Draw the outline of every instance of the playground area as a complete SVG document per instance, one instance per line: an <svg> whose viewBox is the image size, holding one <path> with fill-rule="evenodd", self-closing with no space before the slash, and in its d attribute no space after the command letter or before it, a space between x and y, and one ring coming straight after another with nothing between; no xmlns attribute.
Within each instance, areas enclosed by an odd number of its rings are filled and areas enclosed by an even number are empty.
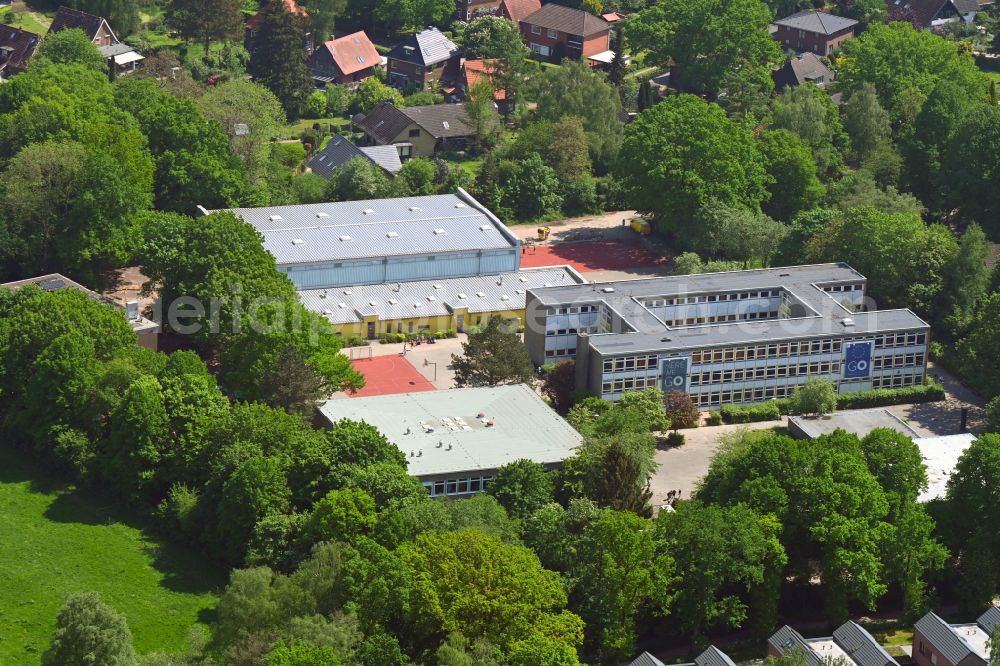
<svg viewBox="0 0 1000 666"><path fill-rule="evenodd" d="M600 271L621 271L666 266L668 259L664 256L657 256L640 241L577 241L552 244L536 244L524 246L521 258L521 268L529 268L551 266L568 264L581 273Z"/></svg>

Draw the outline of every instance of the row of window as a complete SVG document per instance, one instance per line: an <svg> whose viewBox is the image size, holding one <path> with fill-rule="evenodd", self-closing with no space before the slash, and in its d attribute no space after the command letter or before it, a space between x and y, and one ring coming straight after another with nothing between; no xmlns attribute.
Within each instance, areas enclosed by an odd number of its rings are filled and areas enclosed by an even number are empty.
<svg viewBox="0 0 1000 666"><path fill-rule="evenodd" d="M532 34L541 35L543 31L542 26L532 25L531 30ZM554 39L558 38L558 31L553 29L547 29L547 37Z"/></svg>
<svg viewBox="0 0 1000 666"><path fill-rule="evenodd" d="M760 312L747 312L743 313L690 318L670 320L664 320L665 325L672 327L710 323L716 323L736 321L755 320L769 320L778 318L778 311L762 311Z"/></svg>
<svg viewBox="0 0 1000 666"><path fill-rule="evenodd" d="M925 358L923 353L912 353L908 354L902 354L872 359L873 369L894 368L916 366L923 366Z"/></svg>
<svg viewBox="0 0 1000 666"><path fill-rule="evenodd" d="M842 339L819 339L809 341L773 343L762 345L754 345L743 347L733 347L693 352L691 358L692 364L760 359L811 354L840 352L842 348Z"/></svg>
<svg viewBox="0 0 1000 666"><path fill-rule="evenodd" d="M640 377L620 379L610 382L604 382L602 385L602 394L621 393L635 390L638 391L648 388L654 388L659 386L659 381L657 377L653 376L647 377Z"/></svg>
<svg viewBox="0 0 1000 666"><path fill-rule="evenodd" d="M596 312L598 311L598 305L582 305L580 306L574 306L558 308L547 308L547 316L557 315Z"/></svg>
<svg viewBox="0 0 1000 666"><path fill-rule="evenodd" d="M578 332L588 334L597 333L599 329L598 325L590 327L583 327L579 329L575 328L546 330L546 336L565 335L576 335Z"/></svg>
<svg viewBox="0 0 1000 666"><path fill-rule="evenodd" d="M700 407L717 406L723 404L733 403L737 404L784 398L789 397L794 391L797 385L789 385L785 386L773 386L748 389L739 389L728 391L716 391L691 395L692 400Z"/></svg>
<svg viewBox="0 0 1000 666"><path fill-rule="evenodd" d="M573 348L563 349L545 349L545 356L550 358L553 357L560 357L575 356L576 352L576 348L574 346Z"/></svg>
<svg viewBox="0 0 1000 666"><path fill-rule="evenodd" d="M921 384L923 373L917 374L905 374L889 376L874 377L872 380L872 388L897 388Z"/></svg>
<svg viewBox="0 0 1000 666"><path fill-rule="evenodd" d="M494 477L490 476L486 477L478 477L458 479L443 480L431 482L424 482L422 485L428 489L431 497L455 495L459 495L479 492L485 490Z"/></svg>
<svg viewBox="0 0 1000 666"><path fill-rule="evenodd" d="M646 307L655 307L687 304L721 302L751 299L752 298L768 298L779 297L781 294L781 290L764 290L760 291L740 292L733 293L704 295L673 298L657 299L651 299L642 301Z"/></svg>
<svg viewBox="0 0 1000 666"><path fill-rule="evenodd" d="M847 285L830 285L822 287L823 291L828 293L837 292L846 292L859 291L863 290L864 286L860 284L849 284Z"/></svg>
<svg viewBox="0 0 1000 666"><path fill-rule="evenodd" d="M780 377L793 377L807 375L839 373L841 364L837 362L815 362L793 365L786 365L694 373L690 377L690 386L696 386L710 384L746 381Z"/></svg>
<svg viewBox="0 0 1000 666"><path fill-rule="evenodd" d="M603 370L605 373L639 369L640 370L657 367L658 355L654 354L649 355L631 356L627 357L607 358L603 360Z"/></svg>

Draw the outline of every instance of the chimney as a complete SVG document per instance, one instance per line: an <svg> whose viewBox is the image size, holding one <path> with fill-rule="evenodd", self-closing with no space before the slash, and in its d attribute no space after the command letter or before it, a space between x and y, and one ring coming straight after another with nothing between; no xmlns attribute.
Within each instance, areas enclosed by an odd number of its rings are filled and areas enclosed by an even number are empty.
<svg viewBox="0 0 1000 666"><path fill-rule="evenodd" d="M140 318L139 311L139 305L138 301L134 300L130 300L126 302L126 309L127 319L130 321L135 321Z"/></svg>

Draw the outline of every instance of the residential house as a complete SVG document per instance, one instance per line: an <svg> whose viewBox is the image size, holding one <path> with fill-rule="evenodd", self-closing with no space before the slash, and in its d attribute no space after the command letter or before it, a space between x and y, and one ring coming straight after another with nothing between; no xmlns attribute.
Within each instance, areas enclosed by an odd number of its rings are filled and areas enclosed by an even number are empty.
<svg viewBox="0 0 1000 666"><path fill-rule="evenodd" d="M51 35L65 29L80 29L87 35L109 63L113 62L119 74L125 74L134 71L144 58L135 48L120 41L105 18L63 6L58 9L47 34Z"/></svg>
<svg viewBox="0 0 1000 666"><path fill-rule="evenodd" d="M927 29L935 29L955 21L961 20L970 24L974 19L981 6L977 0L885 0L890 16L895 14L908 20L912 19L917 25Z"/></svg>
<svg viewBox="0 0 1000 666"><path fill-rule="evenodd" d="M397 149L392 145L358 147L346 137L339 135L333 135L322 150L314 154L306 164L307 170L329 180L338 168L350 160L356 158L366 159L380 167L390 176L394 176L400 169L402 165Z"/></svg>
<svg viewBox="0 0 1000 666"><path fill-rule="evenodd" d="M247 51L252 54L256 47L256 40L258 32L265 19L276 10L276 3L271 0L265 0L256 14L245 23L244 44ZM313 47L313 39L311 27L306 10L299 5L295 0L280 0L288 11L295 16L304 34L303 48L311 55Z"/></svg>
<svg viewBox="0 0 1000 666"><path fill-rule="evenodd" d="M714 646L710 646L695 658L694 662L680 666L735 666L735 664L729 656ZM628 666L666 666L664 662L647 652L643 652L635 659L628 664Z"/></svg>
<svg viewBox="0 0 1000 666"><path fill-rule="evenodd" d="M780 91L786 87L794 87L809 83L813 83L820 87L824 87L834 80L834 74L822 61L817 55L811 52L805 52L792 57L781 67L771 72L776 91Z"/></svg>
<svg viewBox="0 0 1000 666"><path fill-rule="evenodd" d="M498 11L499 15L511 21L516 25L520 25L521 21L541 8L541 4L540 0L501 0L498 7Z"/></svg>
<svg viewBox="0 0 1000 666"><path fill-rule="evenodd" d="M772 36L787 49L800 53L809 51L820 55L828 55L847 39L852 38L859 21L815 10L804 10L775 21Z"/></svg>
<svg viewBox="0 0 1000 666"><path fill-rule="evenodd" d="M451 82L457 79L460 66L460 51L458 46L445 36L436 28L430 28L409 36L393 48L387 56L388 84L399 89L435 90L444 82Z"/></svg>
<svg viewBox="0 0 1000 666"><path fill-rule="evenodd" d="M468 91L480 81L485 79L490 81L494 88L494 102L498 110L504 114L510 111L513 101L508 99L507 91L497 86L493 79L496 71L495 61L487 60L466 60L463 65L464 77L464 91Z"/></svg>
<svg viewBox="0 0 1000 666"><path fill-rule="evenodd" d="M33 55L40 40L40 35L15 28L0 23L0 81L7 79L24 70L28 61Z"/></svg>
<svg viewBox="0 0 1000 666"><path fill-rule="evenodd" d="M536 58L558 64L563 58L575 59L588 58L609 52L609 37L611 25L606 21L585 11L556 4L548 4L520 21L519 27L524 40Z"/></svg>
<svg viewBox="0 0 1000 666"><path fill-rule="evenodd" d="M899 666L895 659L887 652L869 632L853 621L848 621L836 629L830 637L813 638L807 639L794 629L786 625L781 628L768 639L768 656L780 657L794 650L800 650L809 666L819 666L843 659L849 666Z"/></svg>
<svg viewBox="0 0 1000 666"><path fill-rule="evenodd" d="M49 292L64 289L74 289L87 294L90 298L122 311L133 331L137 334L139 346L150 349L156 350L158 345L159 324L146 318L140 313L138 301L131 300L127 301L123 305L104 295L98 293L58 273L54 273L8 283L0 284L0 288L15 290L30 285L34 285L45 291Z"/></svg>
<svg viewBox="0 0 1000 666"><path fill-rule="evenodd" d="M974 623L958 624L949 624L933 612L929 612L914 624L912 655L916 666L987 666L990 656L989 642L993 631L1000 622L1000 608L991 605Z"/></svg>
<svg viewBox="0 0 1000 666"><path fill-rule="evenodd" d="M469 21L479 15L493 15L497 13L500 0L456 0L458 17L462 20Z"/></svg>
<svg viewBox="0 0 1000 666"><path fill-rule="evenodd" d="M398 108L390 102L383 102L364 117L356 116L354 120L355 125L366 134L366 143L377 145L395 145L402 159L413 157L429 157L439 150L446 149L458 150L463 149L476 132L471 126L463 104L445 104Z"/></svg>
<svg viewBox="0 0 1000 666"><path fill-rule="evenodd" d="M355 84L372 75L375 67L381 64L381 57L364 31L360 31L325 42L310 55L309 63L313 78L321 87L329 83L344 84Z"/></svg>

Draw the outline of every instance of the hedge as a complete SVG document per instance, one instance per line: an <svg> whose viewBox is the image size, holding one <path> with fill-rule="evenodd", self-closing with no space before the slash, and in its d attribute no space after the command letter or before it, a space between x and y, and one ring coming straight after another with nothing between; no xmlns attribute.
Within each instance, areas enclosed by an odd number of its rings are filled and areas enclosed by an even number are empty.
<svg viewBox="0 0 1000 666"><path fill-rule="evenodd" d="M941 385L931 383L926 385L888 389L878 389L840 394L837 395L837 410L844 410L870 408L900 404L931 402L945 399L945 393ZM729 404L722 406L719 412L723 421L728 424L778 420L781 416L789 413L789 399L778 399L762 403L741 406Z"/></svg>

